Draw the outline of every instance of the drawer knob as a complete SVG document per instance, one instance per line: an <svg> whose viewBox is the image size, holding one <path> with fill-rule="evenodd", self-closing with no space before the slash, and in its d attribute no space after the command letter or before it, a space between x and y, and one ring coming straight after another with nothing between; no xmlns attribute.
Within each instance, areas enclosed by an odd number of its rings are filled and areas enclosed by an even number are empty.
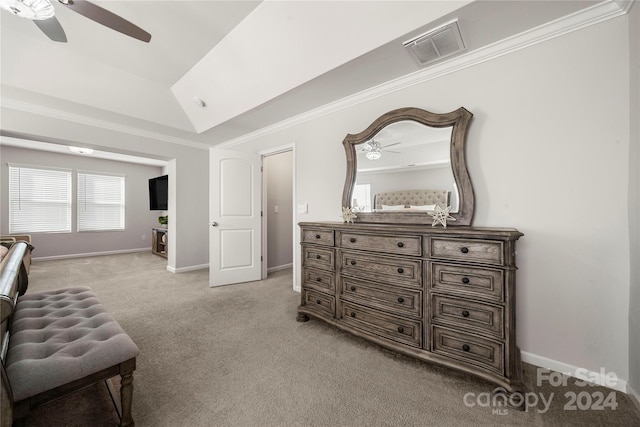
<svg viewBox="0 0 640 427"><path fill-rule="evenodd" d="M320 234L316 234L315 237L316 239L320 239L321 237L321 235Z"/></svg>
<svg viewBox="0 0 640 427"><path fill-rule="evenodd" d="M400 303L403 303L404 302L404 298L400 297L396 300Z"/></svg>
<svg viewBox="0 0 640 427"><path fill-rule="evenodd" d="M462 278L462 283L464 284L468 284L470 282L469 278L465 277Z"/></svg>
<svg viewBox="0 0 640 427"><path fill-rule="evenodd" d="M468 344L464 344L462 347L463 351L468 352L470 351L470 346Z"/></svg>
<svg viewBox="0 0 640 427"><path fill-rule="evenodd" d="M398 267L397 272L400 274L404 273L404 269L403 268L399 268Z"/></svg>
<svg viewBox="0 0 640 427"><path fill-rule="evenodd" d="M321 255L316 255L317 260L318 259L321 259Z"/></svg>
<svg viewBox="0 0 640 427"><path fill-rule="evenodd" d="M351 312L350 315L350 316L355 318L356 317L356 313L355 312Z"/></svg>
<svg viewBox="0 0 640 427"><path fill-rule="evenodd" d="M398 242L397 245L399 248L403 248L404 246L403 242Z"/></svg>
<svg viewBox="0 0 640 427"><path fill-rule="evenodd" d="M317 277L316 280L316 281L321 282L322 280L322 278L321 277Z"/></svg>
<svg viewBox="0 0 640 427"><path fill-rule="evenodd" d="M352 237L349 239L351 243L355 243L356 242L356 238Z"/></svg>
<svg viewBox="0 0 640 427"><path fill-rule="evenodd" d="M350 263L352 265L356 265L356 261L355 260L351 260Z"/></svg>
<svg viewBox="0 0 640 427"><path fill-rule="evenodd" d="M355 286L351 286L350 289L351 291L355 292L356 291L356 287Z"/></svg>
<svg viewBox="0 0 640 427"><path fill-rule="evenodd" d="M399 333L403 333L404 332L404 328L401 326L397 328L397 329Z"/></svg>
<svg viewBox="0 0 640 427"><path fill-rule="evenodd" d="M467 254L469 251L470 250L466 247L462 247L460 250L462 253Z"/></svg>
<svg viewBox="0 0 640 427"><path fill-rule="evenodd" d="M316 304L321 304L321 300L319 299L315 301L318 303Z"/></svg>
<svg viewBox="0 0 640 427"><path fill-rule="evenodd" d="M468 317L469 315L469 311L465 310L463 310L461 314L462 314L463 317Z"/></svg>

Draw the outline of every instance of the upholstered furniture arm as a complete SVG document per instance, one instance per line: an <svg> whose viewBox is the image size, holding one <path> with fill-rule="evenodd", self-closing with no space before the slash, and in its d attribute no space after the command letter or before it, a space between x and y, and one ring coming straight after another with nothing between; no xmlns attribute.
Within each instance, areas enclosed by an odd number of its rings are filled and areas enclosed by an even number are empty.
<svg viewBox="0 0 640 427"><path fill-rule="evenodd" d="M24 419L31 410L67 394L117 375L121 375L120 405L116 405L121 419L121 426L134 426L131 414L133 373L139 349L88 287L77 287L20 295L21 268L23 263L24 252L29 250L26 241L13 244L0 266L0 316L2 323L2 427Z"/></svg>

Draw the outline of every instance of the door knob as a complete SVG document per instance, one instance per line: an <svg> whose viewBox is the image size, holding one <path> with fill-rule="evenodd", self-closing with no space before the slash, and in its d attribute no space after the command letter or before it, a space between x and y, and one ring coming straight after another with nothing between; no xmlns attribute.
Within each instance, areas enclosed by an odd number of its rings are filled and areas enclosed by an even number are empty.
<svg viewBox="0 0 640 427"><path fill-rule="evenodd" d="M218 226L218 223L217 222L213 222L212 221L211 226L214 227Z"/></svg>

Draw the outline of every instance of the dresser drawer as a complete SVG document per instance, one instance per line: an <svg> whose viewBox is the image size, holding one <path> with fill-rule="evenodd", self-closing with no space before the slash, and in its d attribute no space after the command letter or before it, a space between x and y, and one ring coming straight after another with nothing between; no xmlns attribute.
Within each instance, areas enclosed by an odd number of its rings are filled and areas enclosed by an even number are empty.
<svg viewBox="0 0 640 427"><path fill-rule="evenodd" d="M496 265L504 265L504 246L502 241L489 241L477 240L433 238L431 241L431 257L435 258L455 260L469 262L486 263Z"/></svg>
<svg viewBox="0 0 640 427"><path fill-rule="evenodd" d="M319 247L308 245L303 245L303 267L314 267L330 271L334 271L334 255L335 253L333 249Z"/></svg>
<svg viewBox="0 0 640 427"><path fill-rule="evenodd" d="M457 295L501 302L504 300L504 271L498 269L465 267L457 265L433 262L431 265L430 280L430 286L432 291L438 291Z"/></svg>
<svg viewBox="0 0 640 427"><path fill-rule="evenodd" d="M340 247L352 249L361 249L392 254L422 256L422 240L421 236L409 236L373 235L345 232L339 232L337 240Z"/></svg>
<svg viewBox="0 0 640 427"><path fill-rule="evenodd" d="M371 255L360 252L355 252L339 251L340 263L340 271L344 274L360 278L364 278L382 282L387 282L393 284L400 284L415 287L422 287L422 261L409 259Z"/></svg>
<svg viewBox="0 0 640 427"><path fill-rule="evenodd" d="M463 328L474 328L488 332L495 335L499 338L503 338L504 334L504 308L498 305L486 304L474 302L459 298L450 298L435 294L431 294L431 315L432 321L446 323L459 326Z"/></svg>
<svg viewBox="0 0 640 427"><path fill-rule="evenodd" d="M399 315L404 315L418 318L422 316L422 291L395 286L387 284L379 284L347 277L340 277L342 298L349 301L369 306L378 309L393 312Z"/></svg>
<svg viewBox="0 0 640 427"><path fill-rule="evenodd" d="M435 326L433 326L432 343L432 351L437 354L443 355L466 363L493 371L502 374L504 370L504 345L501 341L496 341Z"/></svg>
<svg viewBox="0 0 640 427"><path fill-rule="evenodd" d="M415 347L421 347L422 335L422 322L391 315L350 303L343 302L340 317L344 323L372 334L380 336L405 344Z"/></svg>
<svg viewBox="0 0 640 427"><path fill-rule="evenodd" d="M303 289L304 296L303 297L303 302L306 308L325 316L335 317L335 299L333 296L307 289Z"/></svg>
<svg viewBox="0 0 640 427"><path fill-rule="evenodd" d="M312 243L322 245L330 246L334 246L334 234L333 230L328 230L308 228L303 228L301 233L301 237L302 243Z"/></svg>
<svg viewBox="0 0 640 427"><path fill-rule="evenodd" d="M334 294L335 290L335 282L334 280L335 274L331 272L316 269L306 268L303 271L303 285L305 288L309 288L318 290L329 293Z"/></svg>

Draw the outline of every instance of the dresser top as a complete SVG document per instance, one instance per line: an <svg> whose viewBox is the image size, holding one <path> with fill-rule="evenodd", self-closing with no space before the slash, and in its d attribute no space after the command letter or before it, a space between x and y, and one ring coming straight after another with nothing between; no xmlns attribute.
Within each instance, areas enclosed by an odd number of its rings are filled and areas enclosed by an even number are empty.
<svg viewBox="0 0 640 427"><path fill-rule="evenodd" d="M446 228L439 226L433 227L429 225L397 224L357 223L346 223L335 221L319 221L317 222L300 222L299 226L305 228L318 228L357 232L374 232L395 234L398 233L413 233L432 236L476 238L516 240L524 234L513 228L468 227L466 226L450 226Z"/></svg>

